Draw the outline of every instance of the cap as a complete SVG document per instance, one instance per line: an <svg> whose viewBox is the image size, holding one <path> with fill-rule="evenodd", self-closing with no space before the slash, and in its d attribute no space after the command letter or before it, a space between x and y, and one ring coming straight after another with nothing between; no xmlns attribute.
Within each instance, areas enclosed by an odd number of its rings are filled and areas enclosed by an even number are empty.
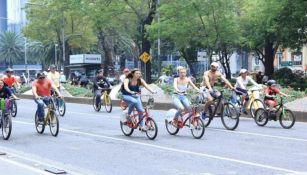
<svg viewBox="0 0 307 175"><path fill-rule="evenodd" d="M220 65L216 62L212 62L210 66L213 66L218 68L219 66Z"/></svg>
<svg viewBox="0 0 307 175"><path fill-rule="evenodd" d="M241 69L240 72L240 74L246 73L248 71L245 69Z"/></svg>
<svg viewBox="0 0 307 175"><path fill-rule="evenodd" d="M13 72L13 69L12 68L8 68L7 67L6 72Z"/></svg>

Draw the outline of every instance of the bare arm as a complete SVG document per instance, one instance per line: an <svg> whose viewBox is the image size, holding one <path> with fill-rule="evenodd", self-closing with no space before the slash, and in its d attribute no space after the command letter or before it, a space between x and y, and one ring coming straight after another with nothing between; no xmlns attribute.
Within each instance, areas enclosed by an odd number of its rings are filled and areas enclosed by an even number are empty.
<svg viewBox="0 0 307 175"><path fill-rule="evenodd" d="M234 89L234 88L231 84L225 77L225 75L224 77L221 73L220 76L223 81L224 81L229 88Z"/></svg>
<svg viewBox="0 0 307 175"><path fill-rule="evenodd" d="M250 82L255 86L259 87L257 88L262 88L262 86L257 83L252 79L254 78L249 77Z"/></svg>
<svg viewBox="0 0 307 175"><path fill-rule="evenodd" d="M152 93L155 93L143 79L141 79L141 82L144 87L149 91Z"/></svg>
<svg viewBox="0 0 307 175"><path fill-rule="evenodd" d="M195 86L195 85L189 77L188 81L190 82L188 82L195 90L199 91L199 88Z"/></svg>
<svg viewBox="0 0 307 175"><path fill-rule="evenodd" d="M32 94L33 94L35 99L37 99L39 97L37 93L37 89L36 86L32 86Z"/></svg>
<svg viewBox="0 0 307 175"><path fill-rule="evenodd" d="M61 97L61 95L57 87L52 83L51 84L52 89L54 89L57 94Z"/></svg>

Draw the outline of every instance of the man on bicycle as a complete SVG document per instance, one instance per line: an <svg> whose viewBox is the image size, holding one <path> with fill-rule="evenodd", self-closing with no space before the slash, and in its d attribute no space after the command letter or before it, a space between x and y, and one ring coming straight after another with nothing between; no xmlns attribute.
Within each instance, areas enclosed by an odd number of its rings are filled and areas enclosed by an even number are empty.
<svg viewBox="0 0 307 175"><path fill-rule="evenodd" d="M218 71L218 66L220 65L216 62L212 62L210 66L210 70L206 71L203 76L203 81L201 85L202 86L204 87L204 97L207 98L207 102L206 102L204 107L204 111L202 114L202 119L204 119L206 118L206 114L208 110L208 108L213 102L214 98L216 98L221 95L220 94L220 93L214 90L214 86L217 80L220 79L224 81L229 88L234 89L230 82L224 77L222 73Z"/></svg>
<svg viewBox="0 0 307 175"><path fill-rule="evenodd" d="M109 81L108 81L106 77L104 77L103 73L103 69L101 69L96 72L96 76L94 80L93 81L93 88L94 96L96 96L96 104L94 104L98 107L101 102L101 100L102 92L106 91L101 89L108 88L112 88L112 86ZM111 90L108 90L108 92L109 94Z"/></svg>
<svg viewBox="0 0 307 175"><path fill-rule="evenodd" d="M45 74L43 73L37 73L37 79L33 82L32 87L32 92L34 96L35 101L37 104L37 113L39 121L39 123L43 122L44 115L44 104L48 105L49 101L51 97L51 88L55 90L55 92L60 96L58 97L62 97L59 91L56 86L53 85L49 79L47 79Z"/></svg>
<svg viewBox="0 0 307 175"><path fill-rule="evenodd" d="M237 95L241 95L241 105L242 103L244 107L243 109L244 114L248 114L247 113L245 109L245 108L249 99L247 87L248 83L252 83L252 84L260 89L261 88L263 88L258 84L249 76L248 75L248 71L245 69L241 69L240 72L240 76L236 78L235 91Z"/></svg>
<svg viewBox="0 0 307 175"><path fill-rule="evenodd" d="M14 94L15 92L13 88L14 84L16 84L18 89L20 88L20 85L17 79L13 74L13 69L9 68L7 68L6 71L6 75L4 75L4 77L2 79L5 84L6 85L11 89Z"/></svg>
<svg viewBox="0 0 307 175"><path fill-rule="evenodd" d="M10 106L9 98L12 97L15 99L18 99L18 97L16 97L8 87L4 85L4 81L2 80L0 80L0 99L4 99L4 103L5 103L4 107L4 111L7 112L9 110Z"/></svg>
<svg viewBox="0 0 307 175"><path fill-rule="evenodd" d="M50 67L50 71L48 73L47 77L50 81L51 79L52 84L60 90L60 74L57 70L56 72L56 67L55 65L51 65Z"/></svg>

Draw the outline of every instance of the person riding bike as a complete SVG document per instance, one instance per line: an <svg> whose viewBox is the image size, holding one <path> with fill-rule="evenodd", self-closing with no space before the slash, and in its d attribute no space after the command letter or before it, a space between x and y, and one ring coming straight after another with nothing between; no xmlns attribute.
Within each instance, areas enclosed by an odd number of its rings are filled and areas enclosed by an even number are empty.
<svg viewBox="0 0 307 175"><path fill-rule="evenodd" d="M6 85L11 89L13 93L15 93L14 86L14 84L16 84L18 89L20 88L20 85L17 79L13 74L13 69L9 68L7 68L5 72L6 72L6 76L5 74L2 79L5 84Z"/></svg>
<svg viewBox="0 0 307 175"><path fill-rule="evenodd" d="M241 69L240 72L240 76L236 78L235 91L237 95L241 95L241 105L242 103L244 107L243 109L244 114L248 114L247 113L245 109L245 108L249 99L247 87L248 83L252 83L252 84L260 89L261 87L262 89L261 85L257 84L249 75L248 77L248 71L245 69Z"/></svg>
<svg viewBox="0 0 307 175"><path fill-rule="evenodd" d="M59 91L56 86L53 85L50 80L46 78L46 74L42 72L38 72L36 78L37 78L32 84L32 91L34 98L34 99L37 104L37 111L39 122L42 123L45 114L44 113L44 104L48 105L49 101L51 97L51 88L52 90L53 88L60 98L62 98L62 97Z"/></svg>
<svg viewBox="0 0 307 175"><path fill-rule="evenodd" d="M119 80L120 78L120 83L124 83L124 81L127 75L129 74L130 70L127 68L126 67L123 71L123 73L120 77Z"/></svg>
<svg viewBox="0 0 307 175"><path fill-rule="evenodd" d="M231 84L224 76L221 72L218 71L218 66L220 65L216 62L212 62L210 66L210 70L204 72L202 85L204 90L204 95L206 99L207 97L207 102L206 102L204 107L204 111L202 114L202 119L204 119L206 118L206 114L208 110L208 108L213 102L214 98L220 96L220 93L213 89L216 82L218 79L222 79L226 84L229 88L234 89L234 88Z"/></svg>
<svg viewBox="0 0 307 175"><path fill-rule="evenodd" d="M178 118L181 113L185 110L189 110L190 105L190 101L188 99L185 95L189 85L190 85L195 89L198 91L199 91L199 87L198 89L191 80L191 79L186 76L186 68L182 67L178 70L179 77L175 78L174 81L173 85L174 89L174 93L172 97L173 101L173 103L176 107L177 109L177 113L176 113L173 121L173 125L177 127L178 123Z"/></svg>
<svg viewBox="0 0 307 175"><path fill-rule="evenodd" d="M58 88L59 91L60 89L60 74L57 70L56 72L56 66L52 64L51 66L50 64L50 70L47 75L47 77L50 81L51 79L51 82L54 86Z"/></svg>
<svg viewBox="0 0 307 175"><path fill-rule="evenodd" d="M269 87L265 88L264 92L265 96L264 98L264 102L268 107L269 105L269 111L273 111L274 107L276 107L278 104L277 100L275 98L276 95L278 94L282 96L289 96L286 94L281 92L276 86L276 81L274 80L268 80L267 82L267 86Z"/></svg>
<svg viewBox="0 0 307 175"><path fill-rule="evenodd" d="M143 119L142 121L144 111L141 101L138 95L137 97L137 94L141 92L141 91L140 87L143 86L149 91L152 93L156 93L156 92L152 90L149 86L141 77L141 73L139 69L133 69L127 76L125 79L123 84L121 90L123 96L123 100L127 103L128 107L128 116L130 116L134 108L137 110L139 117L139 121L141 121L139 125L140 125L140 129L141 131L145 131L148 129L144 127L144 124Z"/></svg>
<svg viewBox="0 0 307 175"><path fill-rule="evenodd" d="M19 98L15 96L13 92L12 94L11 88L10 90L9 87L5 86L4 81L2 80L0 80L0 99L4 99L4 104L5 102L4 108L4 112L7 113L10 107L10 103L9 98L12 97L15 99L17 99Z"/></svg>
<svg viewBox="0 0 307 175"><path fill-rule="evenodd" d="M96 76L94 80L93 81L93 90L94 94L96 97L96 101L95 105L98 106L101 101L102 92L106 91L104 89L103 91L100 89L107 88L112 88L112 86L105 76L103 74L103 69L101 69L96 72ZM108 93L110 93L110 90L108 90Z"/></svg>

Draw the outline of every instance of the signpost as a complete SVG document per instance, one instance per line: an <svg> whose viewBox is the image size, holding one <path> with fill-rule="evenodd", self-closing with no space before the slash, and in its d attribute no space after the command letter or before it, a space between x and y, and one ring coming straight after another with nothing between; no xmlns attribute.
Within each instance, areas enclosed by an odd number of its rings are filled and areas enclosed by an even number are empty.
<svg viewBox="0 0 307 175"><path fill-rule="evenodd" d="M145 80L147 79L146 75L147 77L146 71L147 73L146 68L146 63L150 60L150 56L147 52L143 52L139 57L140 60L144 62L145 66Z"/></svg>

